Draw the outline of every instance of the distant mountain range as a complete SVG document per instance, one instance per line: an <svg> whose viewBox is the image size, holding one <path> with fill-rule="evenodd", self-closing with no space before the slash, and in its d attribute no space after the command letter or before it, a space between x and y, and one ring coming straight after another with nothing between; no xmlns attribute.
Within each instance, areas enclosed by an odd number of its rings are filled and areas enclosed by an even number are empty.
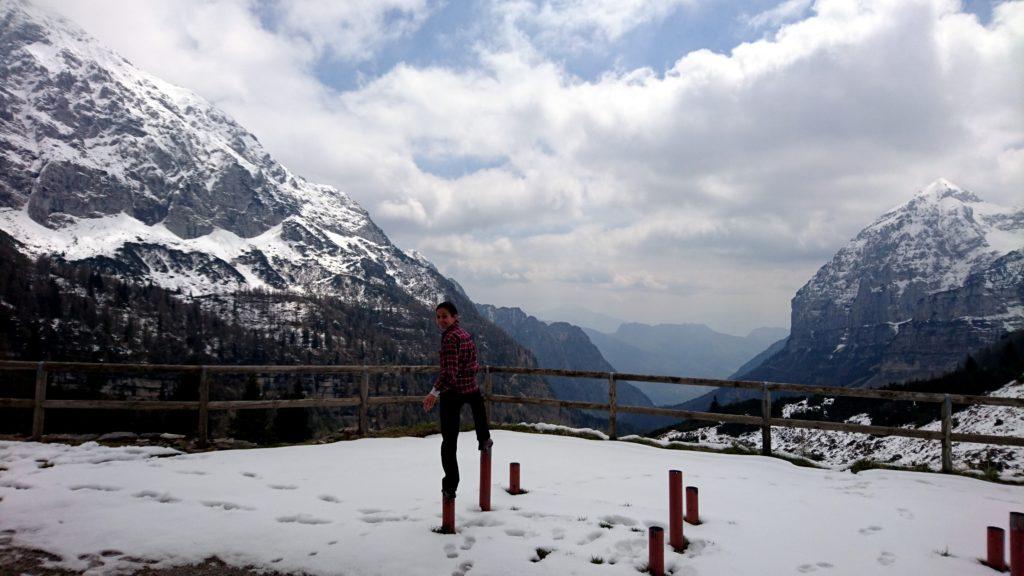
<svg viewBox="0 0 1024 576"><path fill-rule="evenodd" d="M566 322L584 328L609 333L613 332L626 321L611 315L594 311L582 306L571 304L564 304L553 308L539 312L536 317L547 322Z"/></svg>
<svg viewBox="0 0 1024 576"><path fill-rule="evenodd" d="M491 321L534 354L540 367L558 369L612 372L617 371L603 356L580 327L564 322L544 322L518 308L477 304L477 308L483 316ZM604 403L608 402L608 382L589 379L553 377L546 377L556 398L562 399ZM622 413L618 418L625 431L643 432L672 424L671 419ZM651 400L634 384L620 381L617 385L617 400L620 405L643 406L652 406ZM605 412L595 412L591 415L602 421L608 421Z"/></svg>
<svg viewBox="0 0 1024 576"><path fill-rule="evenodd" d="M726 378L773 343L786 336L787 330L780 328L759 328L744 337L720 333L702 324L669 324L651 325L636 323L623 323L611 334L588 329L584 330L603 355L619 372L715 378ZM656 405L668 405L683 402L706 393L709 388L698 386L683 386L648 383L635 383Z"/></svg>

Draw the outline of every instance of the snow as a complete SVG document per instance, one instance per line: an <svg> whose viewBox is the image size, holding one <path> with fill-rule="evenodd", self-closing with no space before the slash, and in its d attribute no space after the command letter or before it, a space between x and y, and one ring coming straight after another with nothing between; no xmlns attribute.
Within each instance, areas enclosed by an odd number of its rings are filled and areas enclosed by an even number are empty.
<svg viewBox="0 0 1024 576"><path fill-rule="evenodd" d="M773 574L820 571L835 576L873 574L986 575L991 573L975 559L983 555L986 525L1006 526L1009 511L1024 510L1024 488L957 476L878 470L852 473L799 467L774 458L668 450L622 442L496 431L491 512L481 512L477 504L476 450L472 431L462 434L460 465L464 475L456 508L457 535L433 533L440 521L438 437L365 439L331 444L189 454L153 449L0 442L0 530L13 530L13 545L39 548L61 556L60 565L90 574L111 574L139 567L129 557L156 561L159 567L199 561L214 554L230 564L322 575L555 574L636 575L647 561L647 526L667 524L668 469L682 469L686 485L700 487L702 525L684 527L691 547L681 555L666 549L666 566L674 575ZM502 490L509 461L521 462L524 495L512 496ZM538 562L537 548L552 552Z"/></svg>
<svg viewBox="0 0 1024 576"><path fill-rule="evenodd" d="M889 465L909 468L919 466L934 470L941 470L941 447L939 442L902 437L878 437L854 433L772 427L772 445L779 452L813 460L816 464L838 470L846 469L858 460L867 459ZM991 469L1003 479L1015 481L1024 480L1024 448L953 442L953 464L955 469L963 471ZM972 406L953 415L953 432L964 433L1024 437L1024 410L1012 407ZM761 431L735 436L719 433L716 427L711 426L684 433L670 432L661 437L660 442L665 445L679 440L715 448L736 445L750 449L760 449ZM784 405L782 409L783 417L789 418L810 412L819 414L835 401L827 397L820 406L809 406L806 399ZM1011 382L990 394L995 397L1024 398L1024 384ZM849 424L872 424L868 414L859 414L846 419ZM941 431L941 420L936 420L918 428L924 430Z"/></svg>

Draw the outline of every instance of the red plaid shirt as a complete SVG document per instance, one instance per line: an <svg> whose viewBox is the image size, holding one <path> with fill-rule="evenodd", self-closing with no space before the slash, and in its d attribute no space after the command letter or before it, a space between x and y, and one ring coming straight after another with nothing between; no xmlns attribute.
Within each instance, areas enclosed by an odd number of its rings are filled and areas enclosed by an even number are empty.
<svg viewBox="0 0 1024 576"><path fill-rule="evenodd" d="M443 332L440 353L440 373L434 386L440 393L454 391L462 394L474 392L478 390L475 377L478 368L476 347L470 334L466 331L457 322Z"/></svg>

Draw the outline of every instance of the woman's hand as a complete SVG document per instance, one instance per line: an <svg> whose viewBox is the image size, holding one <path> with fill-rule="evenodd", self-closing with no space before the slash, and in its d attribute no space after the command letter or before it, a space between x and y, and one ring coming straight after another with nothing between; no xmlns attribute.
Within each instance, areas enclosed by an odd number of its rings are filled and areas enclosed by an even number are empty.
<svg viewBox="0 0 1024 576"><path fill-rule="evenodd" d="M437 400L437 396L432 394L427 394L424 398L422 404L424 412L429 412L434 406Z"/></svg>

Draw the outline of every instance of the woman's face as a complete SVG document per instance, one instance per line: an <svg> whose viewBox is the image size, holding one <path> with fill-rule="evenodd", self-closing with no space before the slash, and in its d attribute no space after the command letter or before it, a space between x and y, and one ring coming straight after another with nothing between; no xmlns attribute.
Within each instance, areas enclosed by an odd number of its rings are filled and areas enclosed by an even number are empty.
<svg viewBox="0 0 1024 576"><path fill-rule="evenodd" d="M447 309L441 308L436 310L436 323L440 330L446 330L457 321L457 316L452 316Z"/></svg>

